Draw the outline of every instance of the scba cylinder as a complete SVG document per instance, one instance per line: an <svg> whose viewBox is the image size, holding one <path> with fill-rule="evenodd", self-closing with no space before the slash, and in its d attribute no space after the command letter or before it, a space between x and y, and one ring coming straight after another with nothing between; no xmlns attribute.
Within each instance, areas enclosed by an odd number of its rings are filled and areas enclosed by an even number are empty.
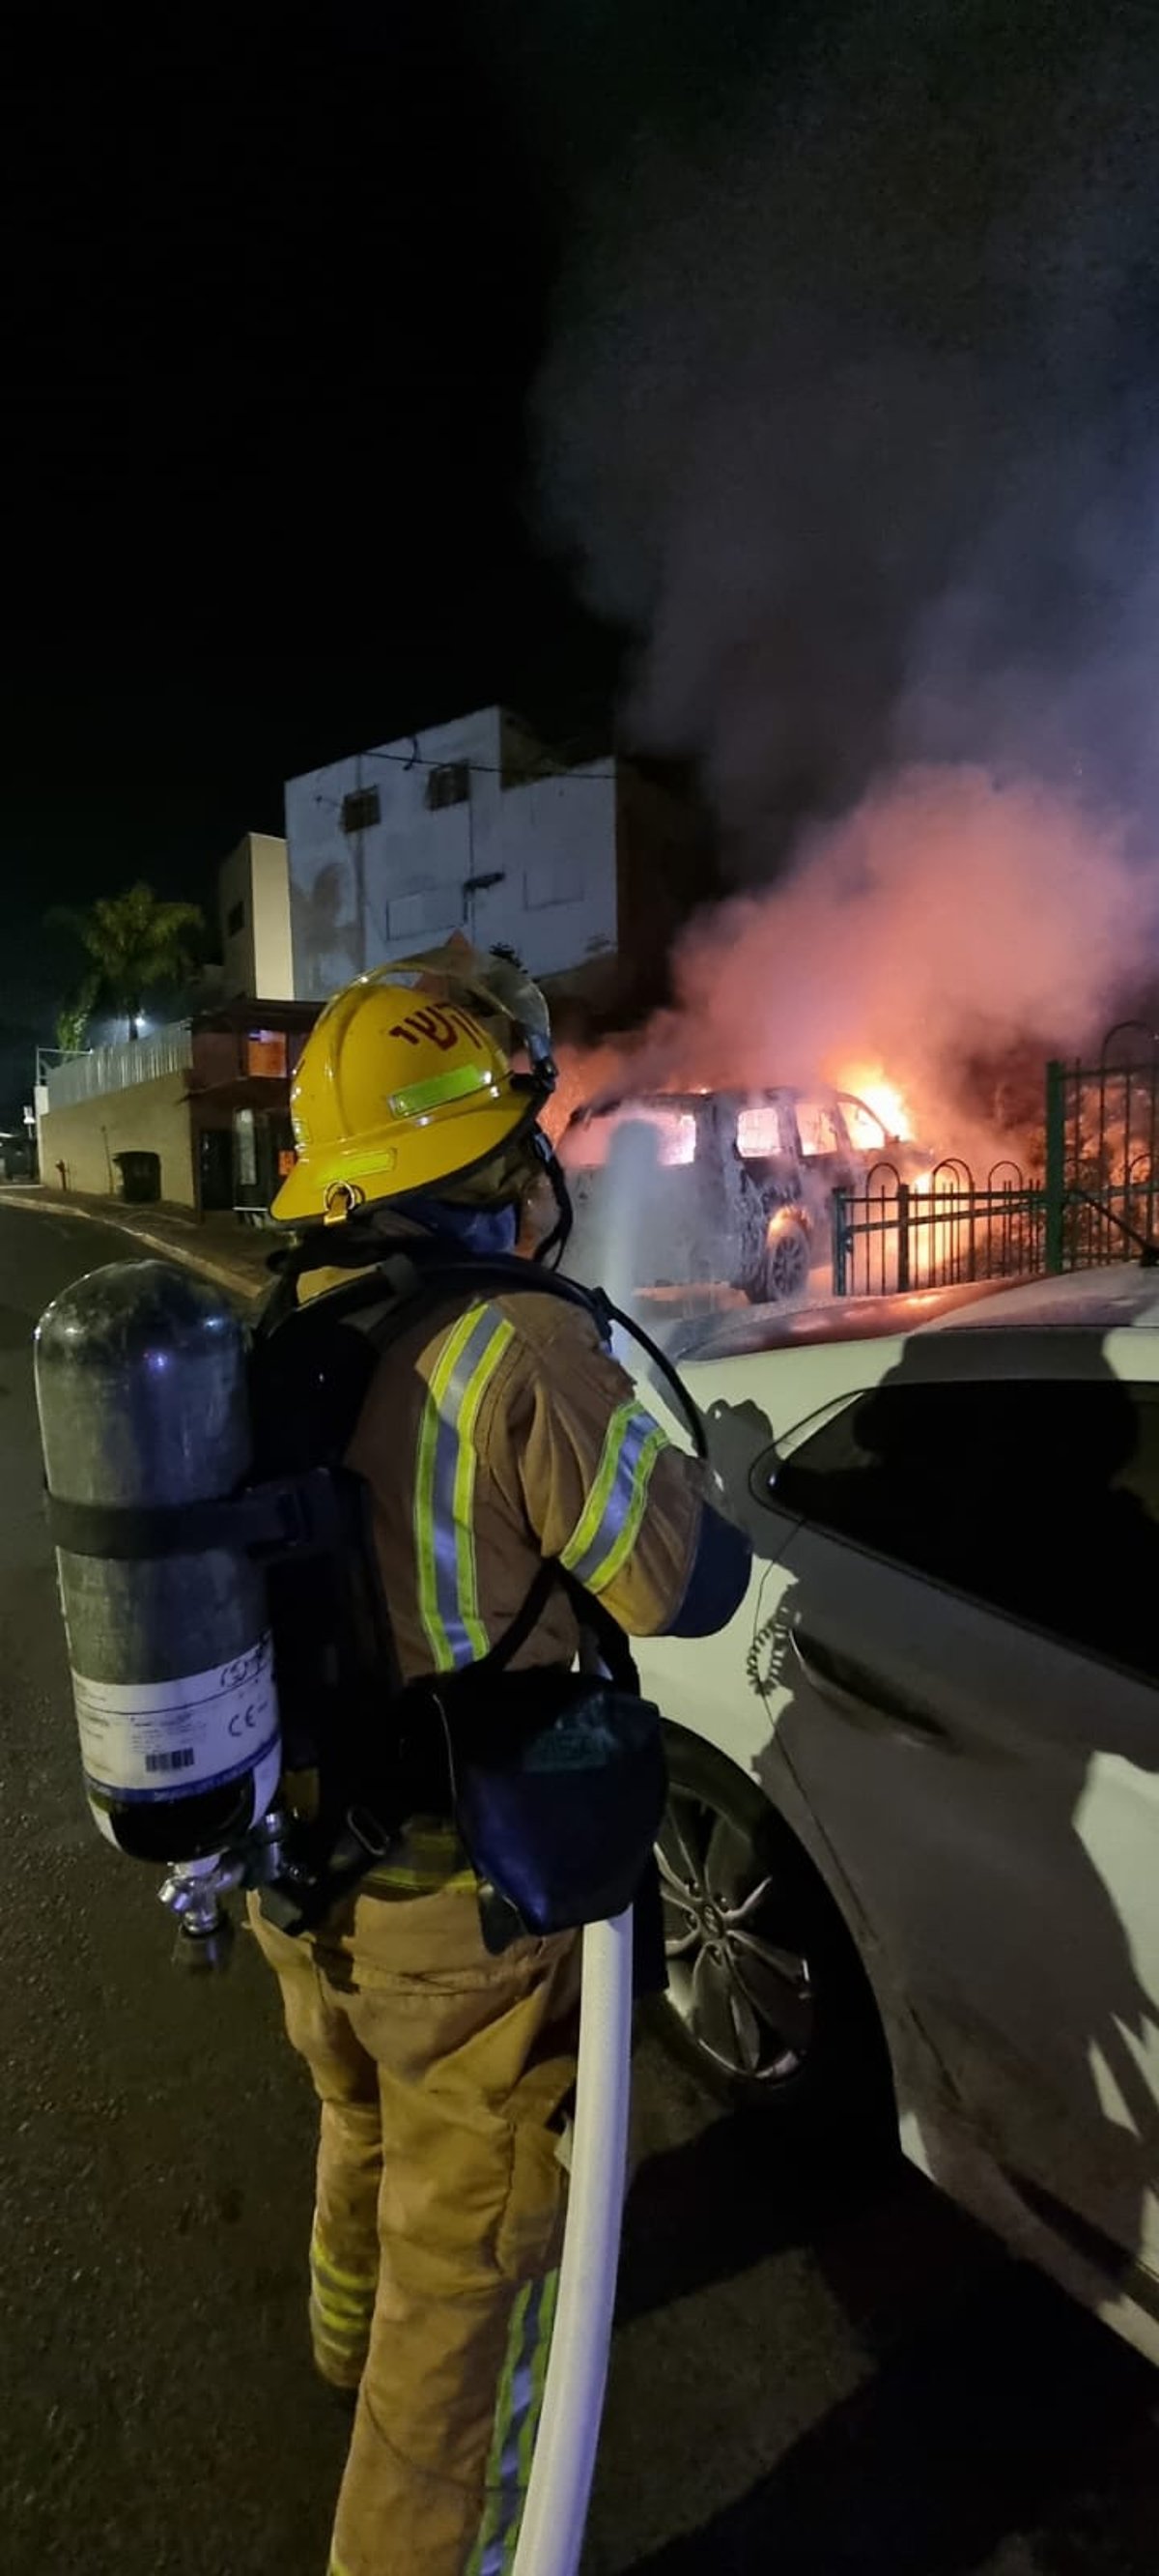
<svg viewBox="0 0 1159 2576"><path fill-rule="evenodd" d="M87 1796L98 1827L121 1850L146 1860L173 1863L214 1853L259 1821L274 1799L280 1768L278 1718L264 1578L222 1521L176 1518L181 1507L205 1505L235 1492L250 1473L252 1454L245 1327L225 1296L203 1280L162 1261L141 1261L99 1269L71 1285L45 1312L35 1336L36 1386L48 1491L56 1514L57 1561Z"/></svg>

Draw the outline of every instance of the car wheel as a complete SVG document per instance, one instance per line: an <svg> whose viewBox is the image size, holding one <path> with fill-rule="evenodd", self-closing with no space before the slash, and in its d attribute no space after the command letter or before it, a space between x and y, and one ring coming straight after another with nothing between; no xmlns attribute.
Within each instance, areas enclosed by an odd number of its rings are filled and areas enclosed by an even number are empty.
<svg viewBox="0 0 1159 2576"><path fill-rule="evenodd" d="M810 1243L804 1228L794 1220L776 1230L768 1241L758 1283L758 1302L787 1303L803 1298L808 1290L811 1266Z"/></svg>
<svg viewBox="0 0 1159 2576"><path fill-rule="evenodd" d="M809 1858L754 1782L715 1750L682 1730L666 1729L670 1799L657 1845L669 1986L651 2016L664 2045L721 2097L774 2115L784 2131L814 2137L851 2124L860 2141L887 2135L891 2094L888 2060L873 1997L846 1927Z"/></svg>

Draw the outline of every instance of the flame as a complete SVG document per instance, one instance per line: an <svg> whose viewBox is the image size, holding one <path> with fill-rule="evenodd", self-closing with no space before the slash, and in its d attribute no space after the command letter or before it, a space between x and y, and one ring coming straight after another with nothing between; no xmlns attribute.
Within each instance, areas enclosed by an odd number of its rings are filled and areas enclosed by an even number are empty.
<svg viewBox="0 0 1159 2576"><path fill-rule="evenodd" d="M902 1090L886 1076L882 1068L861 1065L844 1071L839 1078L838 1088L856 1095L881 1121L889 1138L901 1141L912 1140L914 1133L911 1113Z"/></svg>

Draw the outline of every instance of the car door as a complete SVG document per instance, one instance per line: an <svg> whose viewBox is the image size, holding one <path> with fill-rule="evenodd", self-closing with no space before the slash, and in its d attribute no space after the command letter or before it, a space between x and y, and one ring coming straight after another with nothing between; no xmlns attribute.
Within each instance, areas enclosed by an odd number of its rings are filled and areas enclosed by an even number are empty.
<svg viewBox="0 0 1159 2576"><path fill-rule="evenodd" d="M795 1101L795 1116L802 1170L807 1183L820 1184L828 1197L836 1189L848 1190L856 1186L864 1165L853 1150L835 1097L798 1095Z"/></svg>
<svg viewBox="0 0 1159 2576"><path fill-rule="evenodd" d="M1124 1388L1107 1371L1079 1383L905 1383L905 1363L873 1395L846 1408L795 1451L776 1477L776 1508L804 1514L783 1556L785 1646L769 1695L779 1743L896 1983L940 2063L948 2091L1027 2202L1077 2237L1093 2228L1105 2257L1137 2257L1159 2272L1159 1626L1154 1615L1159 1567L1159 1413L1154 1385Z"/></svg>

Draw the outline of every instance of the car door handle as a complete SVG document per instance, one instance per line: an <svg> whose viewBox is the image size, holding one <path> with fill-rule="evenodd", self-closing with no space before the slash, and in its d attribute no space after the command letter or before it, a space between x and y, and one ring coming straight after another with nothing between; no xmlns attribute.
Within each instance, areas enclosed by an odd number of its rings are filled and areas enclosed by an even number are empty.
<svg viewBox="0 0 1159 2576"><path fill-rule="evenodd" d="M867 1728L903 1734L909 1739L953 1750L952 1740L944 1723L925 1706L896 1691L866 1667L829 1649L797 1625L793 1627L790 1641L801 1671L812 1688L853 1722Z"/></svg>

